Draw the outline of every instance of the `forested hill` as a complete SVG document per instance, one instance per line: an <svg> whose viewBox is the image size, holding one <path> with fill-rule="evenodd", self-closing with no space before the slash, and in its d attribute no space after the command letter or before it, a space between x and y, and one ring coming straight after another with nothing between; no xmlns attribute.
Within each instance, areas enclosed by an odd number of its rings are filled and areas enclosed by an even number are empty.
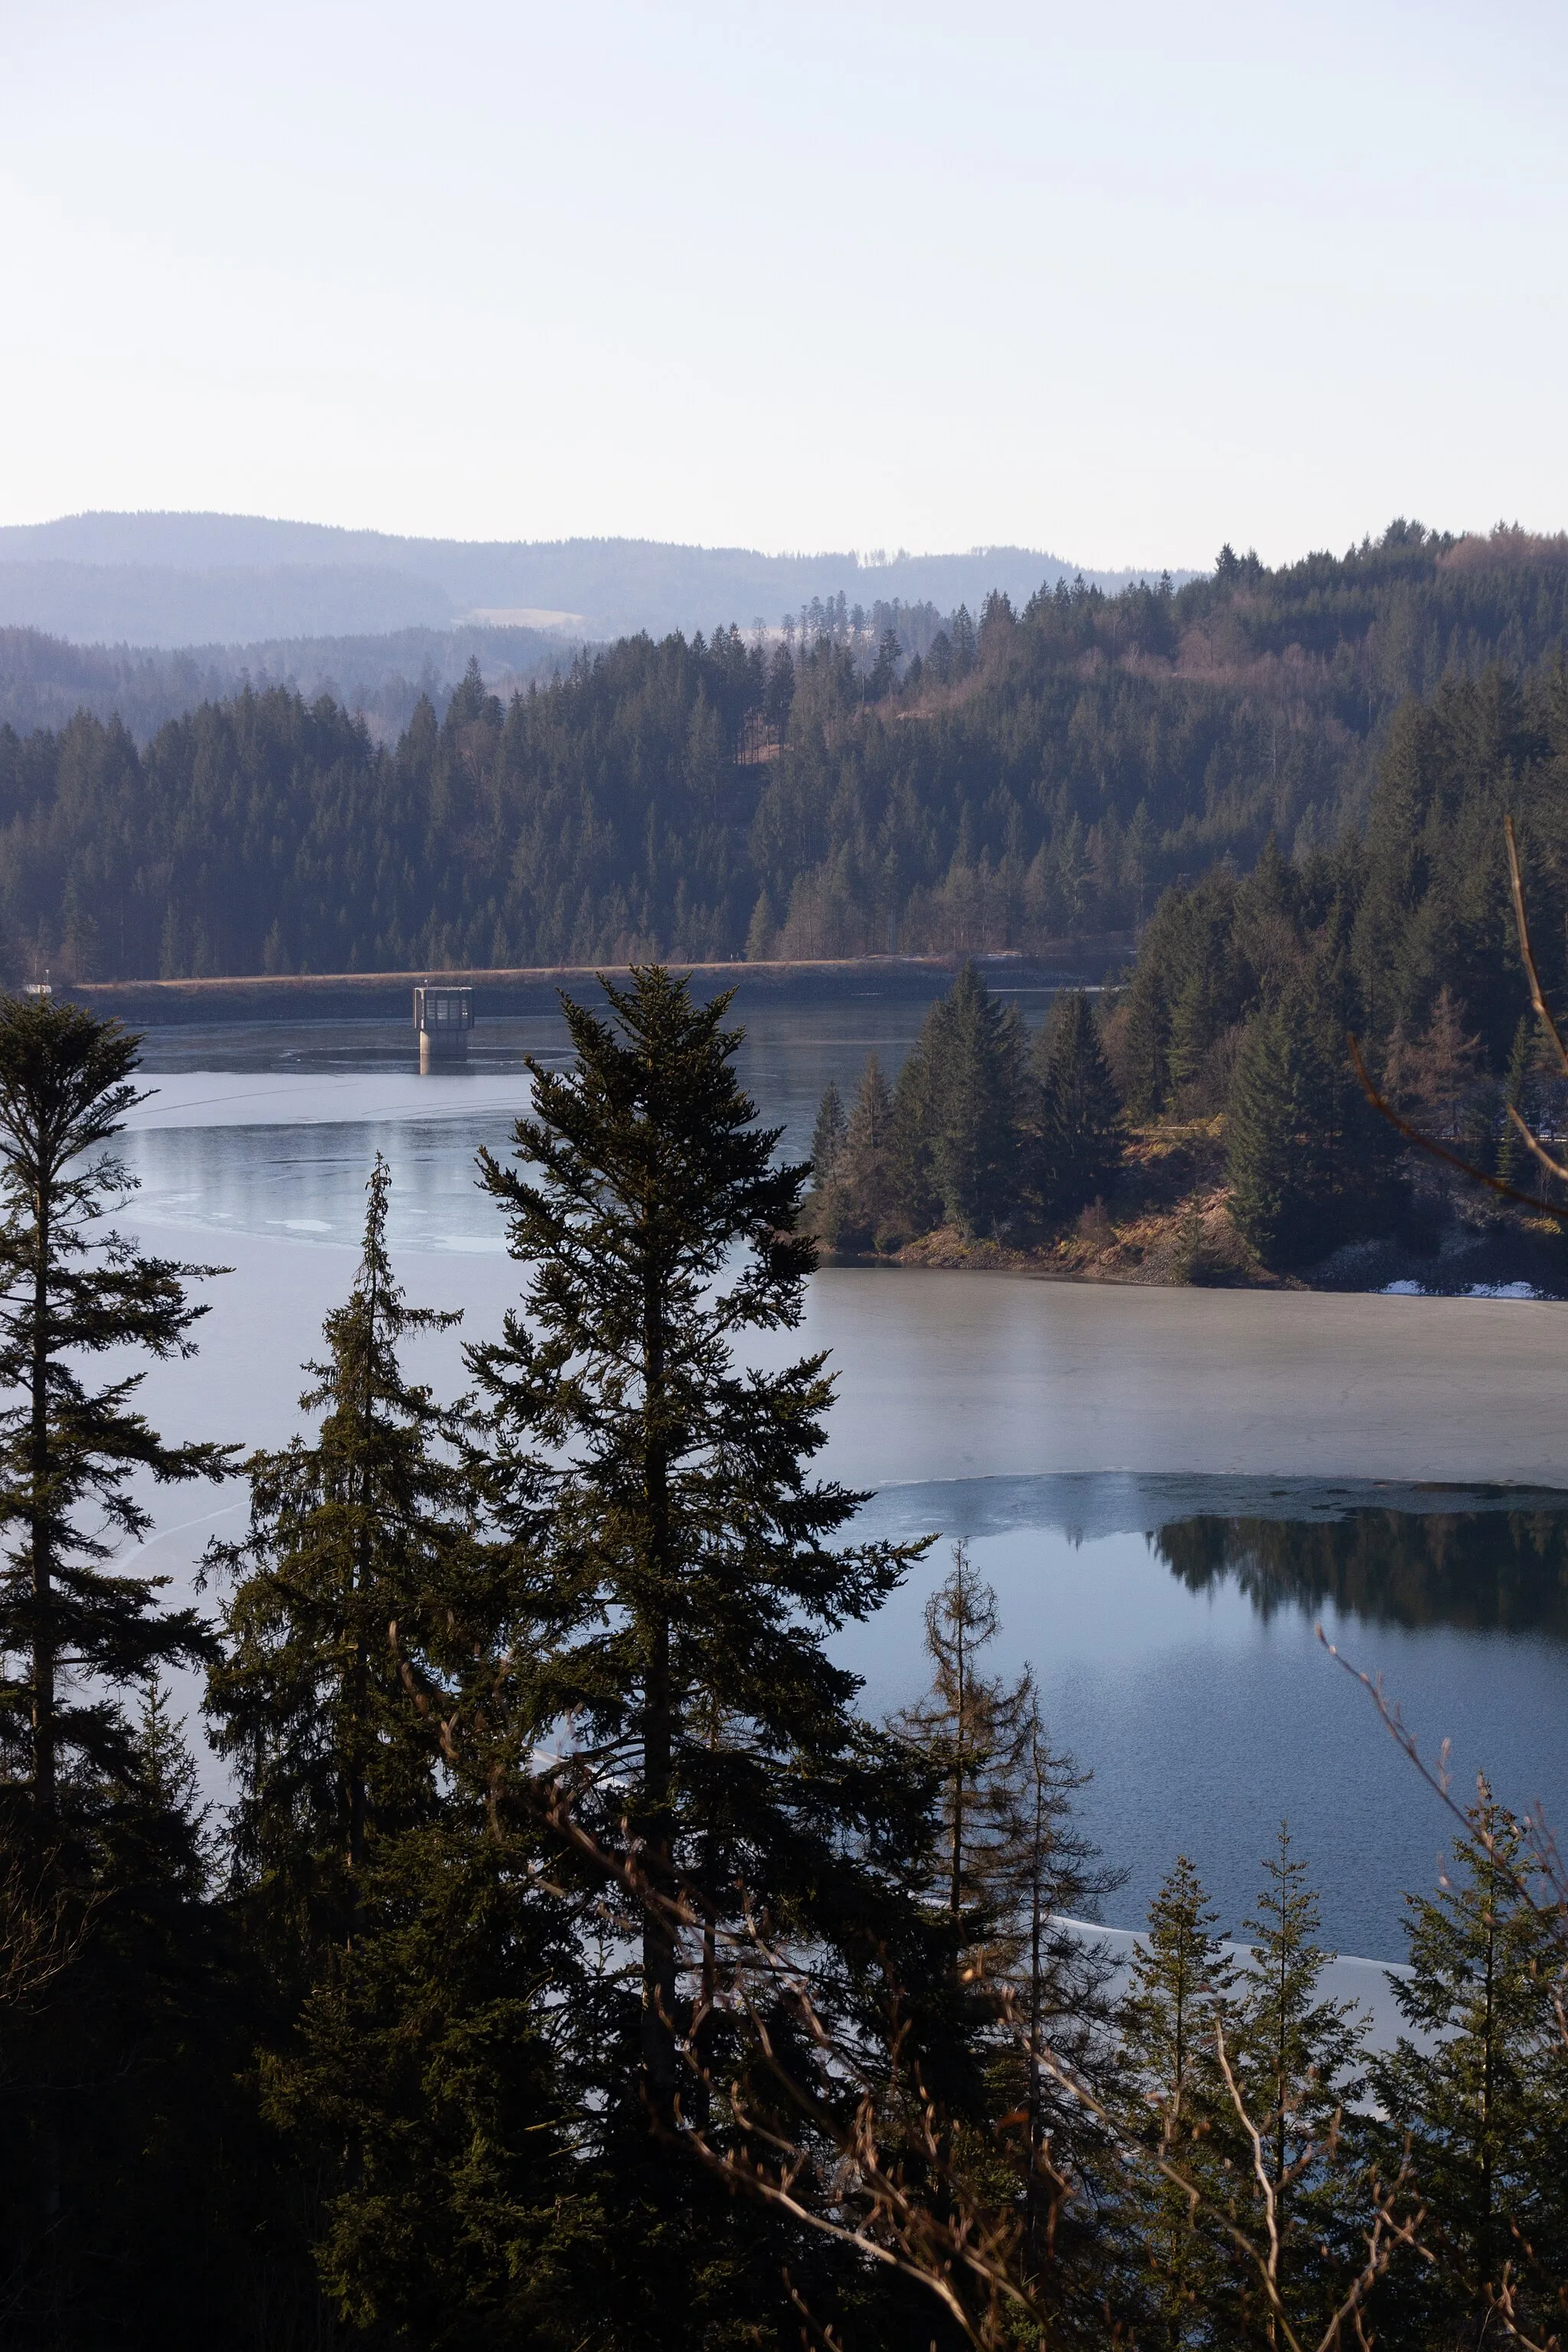
<svg viewBox="0 0 1568 2352"><path fill-rule="evenodd" d="M879 635L826 609L807 641L750 641L732 627L706 637L627 638L503 707L473 667L440 719L423 702L398 742L385 747L333 699L248 690L169 722L141 750L123 726L82 714L57 732L0 730L0 914L6 959L100 978L607 960L994 950L1140 922L1167 883L1194 878L1224 859L1248 869L1271 833L1287 855L1325 845L1363 818L1394 711L1450 677L1535 673L1562 658L1568 619L1568 543L1508 531L1458 541L1397 523L1375 544L1273 572L1225 550L1214 574L1177 590L1055 585L1017 612L1000 595L937 626L900 608Z"/></svg>

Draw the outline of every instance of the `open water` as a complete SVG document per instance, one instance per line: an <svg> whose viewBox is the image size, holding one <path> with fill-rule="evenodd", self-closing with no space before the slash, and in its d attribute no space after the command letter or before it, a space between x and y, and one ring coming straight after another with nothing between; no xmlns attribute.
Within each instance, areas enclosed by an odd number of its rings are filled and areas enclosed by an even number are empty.
<svg viewBox="0 0 1568 2352"><path fill-rule="evenodd" d="M1327 1939L1353 1953L1399 1958L1403 1889L1432 1886L1449 1824L1316 1629L1394 1696L1431 1755L1448 1738L1458 1790L1486 1768L1503 1798L1568 1821L1568 1304L1109 1288L1004 1276L838 1268L815 1277L801 1345L829 1347L841 1379L826 1469L868 1493L867 1530L941 1538L887 1611L840 1642L879 1713L912 1696L921 1681L921 1606L961 1534L1003 1605L997 1669L1034 1668L1055 1738L1092 1772L1083 1816L1127 1881L1105 1916L1133 1927L1178 1851L1196 1861L1229 1927L1246 1919L1279 1819L1288 1816L1321 1893ZM482 1028L468 1071L419 1079L407 1033L390 1024L153 1032L145 1058L153 1097L134 1115L124 1153L142 1188L125 1223L160 1251L224 1265L195 1364L154 1368L146 1400L166 1431L274 1444L299 1424L300 1367L352 1277L366 1171L377 1148L394 1169L393 1244L412 1298L464 1309L466 1337L492 1332L516 1287L495 1209L472 1182L477 1147L503 1150L526 1087L522 1054L562 1055L563 1024L543 1018ZM896 1068L923 1009L869 1000L759 1015L743 1048L745 1077L786 1150L804 1154L822 1084L853 1088L868 1049ZM239 1525L239 1493L159 1496L160 1530L144 1562L184 1584L209 1532ZM460 1379L457 1341L429 1342L420 1369L441 1384Z"/></svg>

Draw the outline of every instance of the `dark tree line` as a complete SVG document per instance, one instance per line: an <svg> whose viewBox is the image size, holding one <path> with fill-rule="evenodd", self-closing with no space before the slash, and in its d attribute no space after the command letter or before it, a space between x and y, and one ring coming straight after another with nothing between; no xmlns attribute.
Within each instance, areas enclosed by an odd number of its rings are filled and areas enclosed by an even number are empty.
<svg viewBox="0 0 1568 2352"><path fill-rule="evenodd" d="M967 1239L1027 1239L1058 1227L1112 1190L1122 1157L1122 1112L1089 997L1079 990L1060 995L1031 1047L1016 1006L1003 1007L971 962L964 964L948 994L934 1005L891 1087L875 1054L868 1058L854 1104L846 1110L834 1083L823 1094L813 1139L812 1229L828 1246L852 1252L884 1251L945 1225Z"/></svg>
<svg viewBox="0 0 1568 2352"><path fill-rule="evenodd" d="M1473 681L1451 680L1396 713L1363 828L1349 828L1335 846L1288 862L1272 842L1247 877L1225 866L1159 902L1142 941L1110 1041L1131 1113L1140 1118L1200 1118L1225 1112L1237 1222L1270 1264L1308 1266L1342 1243L1399 1230L1432 1232L1454 1213L1454 1202L1425 1176L1415 1197L1391 1130L1370 1112L1349 1057L1347 1036L1356 1034L1394 1104L1507 1177L1522 1155L1506 1114L1510 1102L1552 1135L1562 1124L1562 1076L1535 1023L1520 1017L1525 996L1504 846L1503 817L1516 818L1549 995L1567 984L1568 674L1557 666L1518 683L1495 667Z"/></svg>
<svg viewBox="0 0 1568 2352"><path fill-rule="evenodd" d="M891 606L854 627L825 610L772 649L730 627L705 638L626 639L503 706L473 667L441 717L424 700L391 748L329 697L309 705L279 687L202 704L139 747L124 726L82 713L53 731L0 730L0 947L14 971L37 961L94 978L617 961L639 956L811 958L900 950L965 954L1140 925L1167 886L1255 863L1270 834L1297 862L1362 824L1380 760L1401 761L1400 705L1477 681L1489 665L1527 680L1563 654L1568 571L1559 546L1507 533L1457 542L1398 523L1377 543L1274 572L1225 551L1212 578L1106 593L1065 582L1016 612L994 595L976 617Z"/></svg>

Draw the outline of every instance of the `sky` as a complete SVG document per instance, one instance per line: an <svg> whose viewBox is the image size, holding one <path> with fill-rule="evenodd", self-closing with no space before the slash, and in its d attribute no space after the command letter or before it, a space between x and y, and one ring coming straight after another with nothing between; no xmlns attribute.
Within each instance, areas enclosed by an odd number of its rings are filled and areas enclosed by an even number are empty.
<svg viewBox="0 0 1568 2352"><path fill-rule="evenodd" d="M144 0L1 0L0 522L100 509L225 509L466 539L623 534L775 551L1030 544L1087 565L1208 566L1222 540L1276 562L1375 533L1396 513L1451 530L1568 526L1563 387L1568 379L1568 11L1552 5L146 5Z"/></svg>

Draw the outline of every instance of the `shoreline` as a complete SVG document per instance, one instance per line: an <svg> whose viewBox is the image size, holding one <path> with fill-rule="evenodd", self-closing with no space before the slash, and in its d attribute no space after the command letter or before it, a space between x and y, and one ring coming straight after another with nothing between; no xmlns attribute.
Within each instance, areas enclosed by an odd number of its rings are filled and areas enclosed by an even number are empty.
<svg viewBox="0 0 1568 2352"><path fill-rule="evenodd" d="M427 982L474 989L476 1022L556 1009L557 992L593 988L600 975L622 982L632 967L614 961L593 964L445 969L432 965L393 971L56 982L57 994L134 1025L162 1026L211 1021L261 1022L308 1019L408 1019L412 988ZM973 960L994 988L1052 989L1103 982L1108 972L1131 960L1136 945L1133 933L1118 931L1047 940L1031 952L908 954L787 961L729 960L706 963L671 956L655 959L692 976L696 999L702 1003L729 988L742 988L780 1003L831 1001L867 992L892 999L921 999L941 993L964 961Z"/></svg>
<svg viewBox="0 0 1568 2352"><path fill-rule="evenodd" d="M1533 1300L1547 1304L1568 1300L1568 1270L1557 1233L1523 1230L1500 1219L1475 1227L1456 1222L1442 1232L1436 1250L1425 1255L1392 1239L1347 1243L1317 1265L1282 1274L1260 1265L1230 1226L1223 1197L1215 1196L1195 1208L1190 1200L1167 1212L1039 1243L1021 1244L966 1238L952 1228L939 1228L889 1251L844 1251L818 1245L819 1265L845 1268L1005 1275L1075 1287L1121 1289L1200 1289L1277 1293Z"/></svg>

